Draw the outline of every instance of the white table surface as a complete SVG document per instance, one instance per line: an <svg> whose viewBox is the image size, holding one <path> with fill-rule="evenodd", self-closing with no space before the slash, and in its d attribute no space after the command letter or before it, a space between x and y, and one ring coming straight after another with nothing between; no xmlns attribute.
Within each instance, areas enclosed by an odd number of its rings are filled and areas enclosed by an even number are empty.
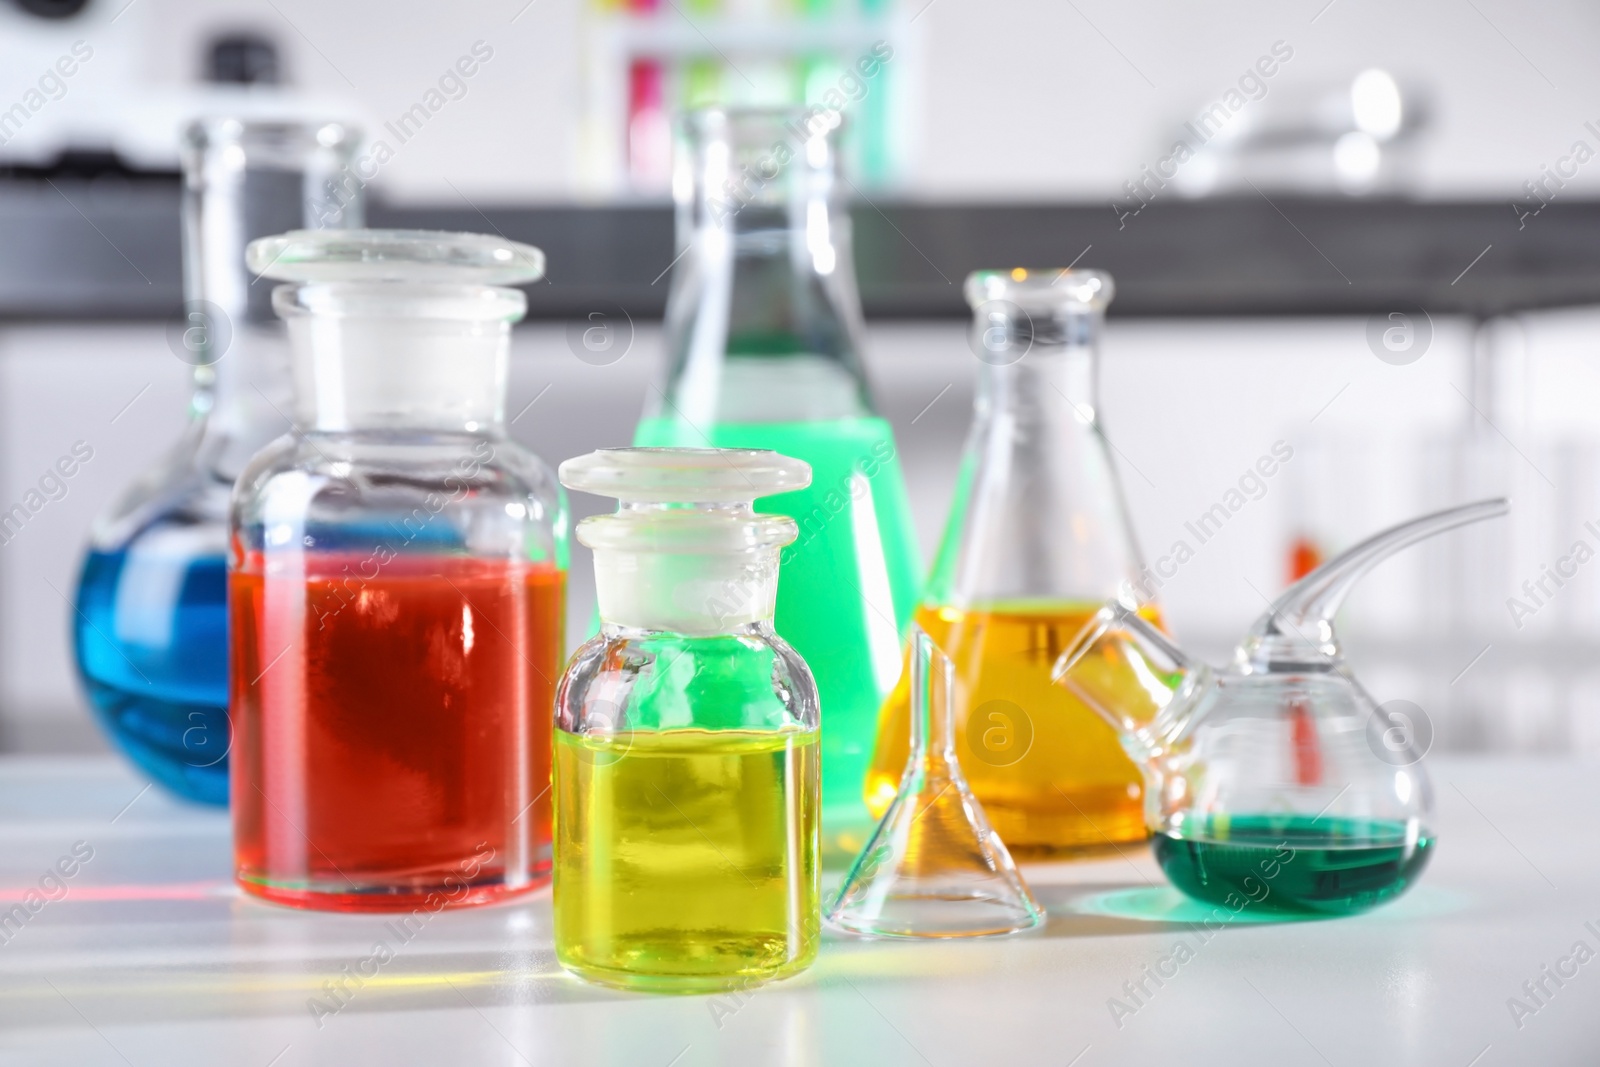
<svg viewBox="0 0 1600 1067"><path fill-rule="evenodd" d="M554 963L548 890L518 904L439 914L320 1026L307 1005L328 980L372 953L385 919L297 912L244 899L231 885L227 817L170 801L114 759L53 760L0 758L0 892L10 908L79 840L94 849L61 898L46 905L0 946L0 1064L293 1066L302 1064L609 1065L680 1067L707 1064L1033 1065L1427 1065L1600 1064L1600 957L1586 963L1518 1027L1506 1002L1581 941L1599 953L1600 877L1600 767L1576 762L1432 759L1441 844L1419 887L1392 905L1356 918L1288 923L1237 922L1200 944L1193 916L1142 848L1127 858L1025 869L1051 920L1041 933L1011 940L930 944L828 938L816 966L798 978L736 997L656 997L599 990L564 975ZM1196 950L1119 1028L1107 1003L1183 940Z"/></svg>

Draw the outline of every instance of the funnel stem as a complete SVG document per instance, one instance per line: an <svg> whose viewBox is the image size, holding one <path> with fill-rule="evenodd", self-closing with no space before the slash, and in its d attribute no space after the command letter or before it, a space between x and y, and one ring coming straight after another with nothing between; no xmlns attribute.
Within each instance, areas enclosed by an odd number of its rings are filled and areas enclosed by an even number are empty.
<svg viewBox="0 0 1600 1067"><path fill-rule="evenodd" d="M947 766L954 762L953 741L953 665L921 627L913 626L911 636L912 647L911 708L910 766L922 766L929 757Z"/></svg>

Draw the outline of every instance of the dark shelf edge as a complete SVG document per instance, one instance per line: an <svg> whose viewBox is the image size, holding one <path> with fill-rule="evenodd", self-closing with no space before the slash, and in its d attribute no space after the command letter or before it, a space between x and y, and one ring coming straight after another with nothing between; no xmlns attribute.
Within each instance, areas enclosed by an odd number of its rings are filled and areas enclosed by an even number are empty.
<svg viewBox="0 0 1600 1067"><path fill-rule="evenodd" d="M857 270L865 313L872 319L965 318L960 281L973 269L1014 266L1051 267L1072 261L1112 272L1118 287L1113 316L1299 316L1372 314L1418 305L1435 314L1493 315L1517 310L1600 304L1600 201L1557 202L1522 220L1507 202L1428 202L1255 197L1159 201L1126 218L1105 204L859 204L852 211ZM56 182L53 188L18 179L0 181L0 318L11 320L159 319L173 314L181 298L177 182ZM637 319L659 318L664 307L673 252L672 209L663 204L508 207L406 207L376 203L367 212L373 226L488 231L541 246L549 257L550 279L528 289L531 319L579 319L592 310L619 304Z"/></svg>

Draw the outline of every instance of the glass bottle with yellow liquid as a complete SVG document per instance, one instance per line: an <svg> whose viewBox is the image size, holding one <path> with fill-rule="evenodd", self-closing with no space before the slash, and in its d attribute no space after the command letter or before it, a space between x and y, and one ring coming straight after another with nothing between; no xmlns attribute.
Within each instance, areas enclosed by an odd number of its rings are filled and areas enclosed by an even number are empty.
<svg viewBox="0 0 1600 1067"><path fill-rule="evenodd" d="M601 984L648 991L695 993L740 988L793 974L812 963L819 944L819 708L816 685L805 662L772 628L781 549L798 534L792 518L755 513L753 498L802 489L812 477L807 464L769 451L643 448L602 450L561 464L560 480L571 489L620 498L619 512L583 520L576 536L594 551L601 631L574 653L556 696L554 791L555 826L553 898L557 957L567 970Z"/></svg>
<svg viewBox="0 0 1600 1067"><path fill-rule="evenodd" d="M1095 713L1050 680L1054 661L1105 601L1122 599L1159 624L1156 609L1138 589L1142 566L1106 438L1097 419L1096 373L1098 335L1113 289L1110 276L1093 270L1018 270L969 275L965 294L974 311L973 349L982 364L975 410L947 526L916 621L955 663L955 741L969 783L1007 847L1022 858L1049 858L1144 839L1140 773L1125 755L1115 734ZM908 753L910 688L908 670L881 709L875 757L867 781L867 803L878 814L892 802Z"/></svg>

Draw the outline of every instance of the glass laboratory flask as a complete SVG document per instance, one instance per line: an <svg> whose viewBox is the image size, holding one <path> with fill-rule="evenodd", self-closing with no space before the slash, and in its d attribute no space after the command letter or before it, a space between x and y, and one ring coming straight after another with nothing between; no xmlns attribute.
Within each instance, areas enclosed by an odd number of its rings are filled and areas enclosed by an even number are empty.
<svg viewBox="0 0 1600 1067"><path fill-rule="evenodd" d="M1342 915L1367 909L1401 894L1419 877L1434 847L1429 779L1420 763L1427 748L1404 710L1377 703L1349 672L1333 625L1336 612L1357 580L1396 551L1444 531L1507 513L1506 500L1487 500L1421 517L1373 536L1313 571L1279 597L1239 644L1231 667L1218 671L1185 655L1168 637L1122 603L1106 605L1063 652L1054 673L1057 680L1112 725L1146 775L1146 815L1157 860L1174 885L1195 898L1239 911ZM1134 693L1120 680L1131 672L1143 681Z"/></svg>
<svg viewBox="0 0 1600 1067"><path fill-rule="evenodd" d="M859 300L854 281L848 217L840 200L833 130L807 127L803 111L729 109L691 114L678 164L680 258L674 273L665 327L668 376L634 435L636 445L771 449L807 461L814 474L809 488L761 501L760 510L791 516L799 525L798 539L784 553L776 613L776 629L813 667L825 714L822 741L824 838L853 853L872 829L861 795L879 705L898 677L900 636L914 608L919 570L907 496L891 427L874 409L862 364Z"/></svg>
<svg viewBox="0 0 1600 1067"><path fill-rule="evenodd" d="M976 272L967 279L966 295L975 312L972 338L981 365L975 410L941 547L916 620L955 664L955 741L967 780L1001 838L1018 857L1043 858L1145 838L1138 772L1100 718L1050 681L1050 670L1061 649L1107 599L1137 596L1141 563L1108 445L1097 417L1097 348L1103 313L1113 294L1111 277L1099 271ZM867 801L877 813L889 807L906 762L911 691L908 670L882 708ZM1156 618L1147 598L1140 610Z"/></svg>
<svg viewBox="0 0 1600 1067"><path fill-rule="evenodd" d="M251 456L285 429L291 407L287 343L270 307L270 285L255 284L245 265L245 246L253 238L307 226L359 225L360 192L337 183L355 148L355 135L345 127L223 118L192 123L184 137L184 232L185 319L168 334L175 353L194 368L189 426L175 447L96 521L77 589L73 642L78 669L96 716L113 741L153 780L187 799L222 805L228 802L229 723L225 561L228 499L235 480Z"/></svg>
<svg viewBox="0 0 1600 1067"><path fill-rule="evenodd" d="M288 281L272 291L292 344L294 427L250 460L233 494L229 556L233 807L236 878L245 892L280 903L341 911L429 910L498 900L548 881L551 710L562 657L566 554L565 497L549 468L506 435L504 412L511 324L526 311L519 284L542 276L543 256L537 249L486 236L417 231L298 231L252 242L247 262L263 276Z"/></svg>
<svg viewBox="0 0 1600 1067"><path fill-rule="evenodd" d="M562 463L559 474L567 488L621 499L617 513L583 519L576 536L593 550L601 630L572 655L556 697L554 940L560 964L588 980L619 987L664 992L733 990L794 974L814 960L820 939L818 695L807 663L772 627L781 549L798 535L792 518L755 513L753 499L802 489L812 476L805 463L767 450L606 449Z"/></svg>

